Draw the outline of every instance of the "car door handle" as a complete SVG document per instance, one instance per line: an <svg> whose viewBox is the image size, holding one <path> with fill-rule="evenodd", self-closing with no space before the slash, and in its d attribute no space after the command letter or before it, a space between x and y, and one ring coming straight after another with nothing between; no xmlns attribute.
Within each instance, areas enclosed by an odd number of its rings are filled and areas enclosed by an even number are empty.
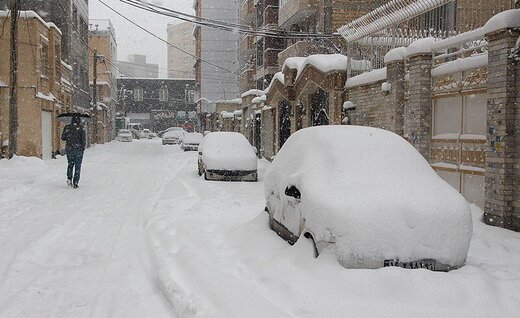
<svg viewBox="0 0 520 318"><path fill-rule="evenodd" d="M293 185L286 187L285 191L285 195L291 197L295 198L296 199L301 199L301 194L299 190Z"/></svg>

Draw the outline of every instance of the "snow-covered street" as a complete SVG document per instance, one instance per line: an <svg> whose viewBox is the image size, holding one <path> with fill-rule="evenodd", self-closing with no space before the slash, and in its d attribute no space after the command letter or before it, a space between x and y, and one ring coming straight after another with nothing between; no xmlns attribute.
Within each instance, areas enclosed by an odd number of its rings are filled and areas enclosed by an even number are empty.
<svg viewBox="0 0 520 318"><path fill-rule="evenodd" d="M259 161L259 183L211 182L197 175L197 152L184 152L177 146L162 146L160 140L140 140L129 143L113 142L86 150L80 190L65 187L66 158L45 161L23 157L0 161L0 317L238 317L299 317L517 317L520 311L520 233L486 226L479 222L480 210L473 206L474 231L466 267L448 273L390 268L375 270L349 270L339 266L336 260L326 255L313 259L313 246L306 240L300 240L292 247L269 229L264 196L263 173L269 163L264 160Z"/></svg>

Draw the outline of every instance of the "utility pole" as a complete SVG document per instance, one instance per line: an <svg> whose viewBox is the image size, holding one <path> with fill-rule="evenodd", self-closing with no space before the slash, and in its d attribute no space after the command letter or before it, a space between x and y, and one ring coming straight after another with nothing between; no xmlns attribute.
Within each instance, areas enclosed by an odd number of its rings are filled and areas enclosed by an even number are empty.
<svg viewBox="0 0 520 318"><path fill-rule="evenodd" d="M94 143L98 143L98 128L97 109L98 105L97 82L97 66L98 58L97 51L98 50L94 49L93 62L93 113L93 117Z"/></svg>
<svg viewBox="0 0 520 318"><path fill-rule="evenodd" d="M18 121L17 98L17 87L18 63L17 54L18 50L17 39L18 28L17 23L19 11L19 0L11 0L11 8L10 43L10 84L9 115L9 137L8 158L11 159L16 154L17 150Z"/></svg>

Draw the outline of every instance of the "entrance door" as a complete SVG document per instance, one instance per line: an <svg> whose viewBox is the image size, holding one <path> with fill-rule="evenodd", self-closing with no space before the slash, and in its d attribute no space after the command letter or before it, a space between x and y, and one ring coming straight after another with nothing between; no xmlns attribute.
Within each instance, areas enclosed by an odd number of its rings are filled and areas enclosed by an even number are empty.
<svg viewBox="0 0 520 318"><path fill-rule="evenodd" d="M53 148L52 143L52 113L48 112L42 111L42 134L41 132L42 140L42 159L52 159L52 152Z"/></svg>
<svg viewBox="0 0 520 318"><path fill-rule="evenodd" d="M328 93L321 89L311 96L312 110L312 126L329 125L329 102Z"/></svg>
<svg viewBox="0 0 520 318"><path fill-rule="evenodd" d="M280 130L279 141L280 149L289 137L290 137L291 133L291 129L290 108L290 103L285 100L280 103L279 109L280 109L279 124Z"/></svg>

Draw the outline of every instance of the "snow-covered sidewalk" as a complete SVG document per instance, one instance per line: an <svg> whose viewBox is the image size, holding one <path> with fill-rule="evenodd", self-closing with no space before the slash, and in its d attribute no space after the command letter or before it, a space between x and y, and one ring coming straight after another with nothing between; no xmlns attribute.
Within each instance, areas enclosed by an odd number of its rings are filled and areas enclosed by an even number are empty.
<svg viewBox="0 0 520 318"><path fill-rule="evenodd" d="M65 160L42 161L25 157L0 163L0 317L155 317L200 317L239 318L296 317L517 317L520 309L520 234L483 225L478 220L480 210L474 208L474 233L467 265L461 269L447 273L391 268L376 270L348 270L339 266L335 260L324 256L314 259L312 248L305 239L291 247L268 228L268 215L264 212L263 173L268 163L259 161L260 183L208 182L196 174L196 152L183 153L177 146L162 147L158 141L142 141L124 144L115 142L90 149L86 153L83 177L78 192L64 187Z"/></svg>

